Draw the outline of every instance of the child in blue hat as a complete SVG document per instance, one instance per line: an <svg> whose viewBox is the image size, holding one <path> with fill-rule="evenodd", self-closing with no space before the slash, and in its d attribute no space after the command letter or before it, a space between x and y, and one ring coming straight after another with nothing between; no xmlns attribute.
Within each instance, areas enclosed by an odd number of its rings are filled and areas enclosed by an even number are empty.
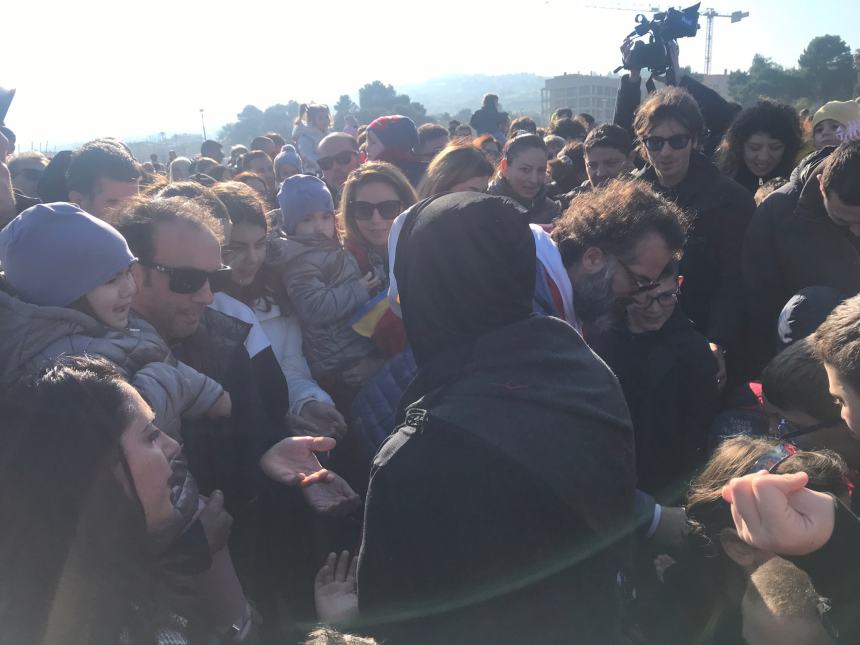
<svg viewBox="0 0 860 645"><path fill-rule="evenodd" d="M351 318L371 297L370 293L379 287L379 278L370 273L363 277L353 256L345 250L340 241L332 196L323 181L313 176L300 174L286 178L279 192L280 221L276 222L281 234L271 241L267 261L278 273L302 326L305 354L314 377L330 392L337 403L339 398L335 393L341 392L341 407L374 374L381 364L370 340L356 333L351 326Z"/></svg>

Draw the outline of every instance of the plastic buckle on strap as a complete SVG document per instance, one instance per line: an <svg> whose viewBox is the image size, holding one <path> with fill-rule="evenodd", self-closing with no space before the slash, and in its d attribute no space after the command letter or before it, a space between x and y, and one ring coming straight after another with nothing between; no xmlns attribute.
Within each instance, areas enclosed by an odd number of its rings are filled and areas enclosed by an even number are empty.
<svg viewBox="0 0 860 645"><path fill-rule="evenodd" d="M426 421L428 414L426 410L418 408L410 409L406 411L405 425L412 427L418 432L421 432Z"/></svg>

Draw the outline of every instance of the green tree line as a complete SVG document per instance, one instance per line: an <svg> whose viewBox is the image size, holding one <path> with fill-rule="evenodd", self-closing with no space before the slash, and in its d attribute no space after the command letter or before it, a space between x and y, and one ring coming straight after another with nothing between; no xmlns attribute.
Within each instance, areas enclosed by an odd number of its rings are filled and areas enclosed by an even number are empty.
<svg viewBox="0 0 860 645"><path fill-rule="evenodd" d="M733 71L729 76L729 91L733 99L745 106L755 103L759 97L769 97L801 107L815 108L830 100L849 100L860 94L860 78L857 73L860 68L860 49L852 55L850 47L840 36L824 35L812 39L799 58L797 67L785 68L762 55L756 54L748 71Z"/></svg>

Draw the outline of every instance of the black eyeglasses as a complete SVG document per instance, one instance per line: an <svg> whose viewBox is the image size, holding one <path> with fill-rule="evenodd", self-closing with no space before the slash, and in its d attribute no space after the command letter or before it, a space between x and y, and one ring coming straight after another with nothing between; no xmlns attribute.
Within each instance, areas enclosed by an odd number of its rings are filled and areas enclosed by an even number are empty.
<svg viewBox="0 0 860 645"><path fill-rule="evenodd" d="M355 220L369 220L373 217L374 211L378 211L382 218L388 220L394 220L402 211L402 202L398 200L389 200L376 203L361 201L354 201L350 202L350 207L354 214Z"/></svg>
<svg viewBox="0 0 860 645"><path fill-rule="evenodd" d="M661 307L668 307L677 303L680 292L680 287L675 289L659 293L653 296L647 293L639 293L630 297L630 304L634 304L639 307L647 310L656 300Z"/></svg>
<svg viewBox="0 0 860 645"><path fill-rule="evenodd" d="M352 150L346 150L331 156L319 158L317 162L320 168L325 171L331 170L336 162L338 165L343 166L349 163L358 153Z"/></svg>
<svg viewBox="0 0 860 645"><path fill-rule="evenodd" d="M169 287L172 292L179 294L193 294L200 290L208 281L215 290L229 278L232 268L223 265L220 269L210 272L192 268L184 268L168 267L154 263L147 263L141 262L141 265L167 275L169 279Z"/></svg>
<svg viewBox="0 0 860 645"><path fill-rule="evenodd" d="M688 145L692 138L689 134L677 134L669 137L651 136L643 138L643 141L647 149L652 152L657 152L661 151L667 142L673 150L682 150Z"/></svg>
<svg viewBox="0 0 860 645"><path fill-rule="evenodd" d="M635 286L634 290L631 292L630 297L634 296L647 291L651 291L660 285L660 280L651 280L650 278L641 276L632 271L625 263L619 260L619 263L623 268Z"/></svg>

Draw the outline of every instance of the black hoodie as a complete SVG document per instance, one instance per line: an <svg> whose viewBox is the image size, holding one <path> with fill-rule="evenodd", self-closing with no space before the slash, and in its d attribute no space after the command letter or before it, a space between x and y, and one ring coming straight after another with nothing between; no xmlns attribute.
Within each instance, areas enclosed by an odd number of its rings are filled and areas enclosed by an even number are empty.
<svg viewBox="0 0 860 645"><path fill-rule="evenodd" d="M393 433L375 457L367 499L363 541L358 568L358 590L362 619L375 624L371 631L391 644L450 643L611 643L609 634L618 627L618 572L625 567L627 539L632 529L635 480L631 424L618 381L571 326L557 319L531 315L534 281L534 242L520 209L507 199L458 192L420 203L404 224L398 244L395 268L406 327L420 371L404 396L407 422Z"/></svg>

